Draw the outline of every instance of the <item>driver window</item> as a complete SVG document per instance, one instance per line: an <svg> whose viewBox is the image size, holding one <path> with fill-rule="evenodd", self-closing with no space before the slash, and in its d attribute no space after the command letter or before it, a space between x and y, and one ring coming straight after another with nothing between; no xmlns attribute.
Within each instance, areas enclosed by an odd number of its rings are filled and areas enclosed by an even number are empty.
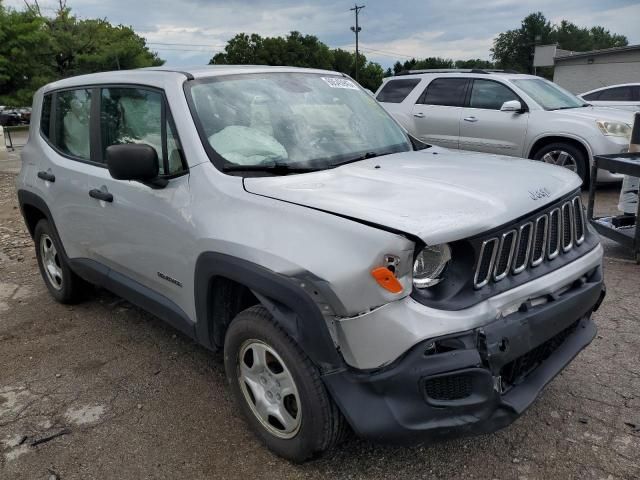
<svg viewBox="0 0 640 480"><path fill-rule="evenodd" d="M469 107L472 108L500 110L504 102L515 100L519 100L517 96L507 87L497 82L492 81L475 79L473 83Z"/></svg>
<svg viewBox="0 0 640 480"><path fill-rule="evenodd" d="M158 155L160 175L175 175L184 170L181 151L177 137L168 119L168 111L164 123L163 118L164 98L159 92L137 88L103 88L101 95L101 130L103 150L112 145L132 143L143 143L149 145L155 149Z"/></svg>

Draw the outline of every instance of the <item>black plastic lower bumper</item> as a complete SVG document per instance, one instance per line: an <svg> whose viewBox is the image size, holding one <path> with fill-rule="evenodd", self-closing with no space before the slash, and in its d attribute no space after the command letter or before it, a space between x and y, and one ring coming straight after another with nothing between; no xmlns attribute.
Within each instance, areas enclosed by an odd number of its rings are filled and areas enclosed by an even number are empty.
<svg viewBox="0 0 640 480"><path fill-rule="evenodd" d="M375 372L348 370L327 374L323 378L334 399L357 434L376 441L410 443L468 434L488 433L507 426L522 414L551 380L594 338L597 329L590 315L605 295L600 267L559 295L549 296L546 304L537 306L523 305L519 311L479 329L420 343L393 365Z"/></svg>

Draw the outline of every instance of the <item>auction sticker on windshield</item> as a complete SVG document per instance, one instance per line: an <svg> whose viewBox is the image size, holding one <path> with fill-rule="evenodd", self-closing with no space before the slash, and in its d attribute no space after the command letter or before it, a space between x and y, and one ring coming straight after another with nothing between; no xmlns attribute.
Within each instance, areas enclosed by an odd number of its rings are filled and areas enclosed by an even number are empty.
<svg viewBox="0 0 640 480"><path fill-rule="evenodd" d="M331 77L321 77L324 82L328 84L332 88L341 88L358 90L358 87L351 81L347 79Z"/></svg>

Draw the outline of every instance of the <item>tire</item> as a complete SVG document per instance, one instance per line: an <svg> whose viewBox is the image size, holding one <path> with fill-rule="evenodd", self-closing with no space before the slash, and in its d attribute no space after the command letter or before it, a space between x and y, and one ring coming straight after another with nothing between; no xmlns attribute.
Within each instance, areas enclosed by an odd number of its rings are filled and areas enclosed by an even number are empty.
<svg viewBox="0 0 640 480"><path fill-rule="evenodd" d="M243 311L237 315L230 325L225 337L224 356L226 374L236 402L253 431L268 448L278 455L296 463L300 463L337 445L345 436L348 429L346 422L324 386L317 368L293 340L274 320L263 306L254 306ZM265 412L281 411L285 409L288 414L278 416L290 422L282 421L272 415L265 416ZM263 357L266 361L254 360Z"/></svg>
<svg viewBox="0 0 640 480"><path fill-rule="evenodd" d="M587 186L589 173L587 159L583 151L579 148L570 143L562 142L556 142L547 145L536 151L532 158L535 160L544 161L551 164L562 166L571 170L580 176L583 182L583 186ZM570 166L563 163L568 163L573 164ZM561 156L566 153L567 157Z"/></svg>
<svg viewBox="0 0 640 480"><path fill-rule="evenodd" d="M36 256L41 275L51 295L60 303L67 304L76 303L82 299L86 290L87 284L71 270L62 252L61 243L47 220L42 218L36 225L34 232L34 237L36 252Z"/></svg>

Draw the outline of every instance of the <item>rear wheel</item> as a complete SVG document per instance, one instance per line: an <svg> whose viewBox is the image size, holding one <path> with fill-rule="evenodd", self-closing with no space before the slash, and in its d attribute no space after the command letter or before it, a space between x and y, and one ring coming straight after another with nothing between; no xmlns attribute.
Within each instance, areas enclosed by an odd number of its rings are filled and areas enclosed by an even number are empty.
<svg viewBox="0 0 640 480"><path fill-rule="evenodd" d="M534 154L533 158L551 164L563 167L568 169L579 175L583 181L583 185L587 184L588 177L587 160L583 151L570 143L560 142L556 142L545 146L540 149Z"/></svg>
<svg viewBox="0 0 640 480"><path fill-rule="evenodd" d="M296 462L301 462L336 445L343 437L346 430L346 423L326 389L315 366L298 346L274 321L270 314L261 306L254 306L242 312L233 320L226 334L224 353L226 373L236 401L248 423L266 446L280 456Z"/></svg>
<svg viewBox="0 0 640 480"><path fill-rule="evenodd" d="M81 299L85 291L87 284L72 271L66 261L62 253L61 245L47 220L43 219L37 223L34 232L34 236L37 262L44 281L51 295L60 303L74 303Z"/></svg>

